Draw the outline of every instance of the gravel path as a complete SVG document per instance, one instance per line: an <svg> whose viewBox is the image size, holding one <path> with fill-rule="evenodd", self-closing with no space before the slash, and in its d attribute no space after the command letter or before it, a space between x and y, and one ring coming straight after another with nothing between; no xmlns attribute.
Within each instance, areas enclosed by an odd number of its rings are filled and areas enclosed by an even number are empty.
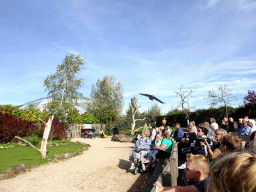
<svg viewBox="0 0 256 192"><path fill-rule="evenodd" d="M72 139L73 142L78 141L92 145L89 150L80 155L67 160L40 166L22 174L21 174L14 178L0 181L0 192L26 192L30 191L37 192L44 192L49 191L53 192L76 191L97 192L108 191L116 191L120 192L129 191L131 192L136 191L141 191L150 178L151 177L150 173L146 173L135 175L128 171L130 166L130 163L128 158L131 148L134 144L130 143L112 142L110 137L104 139L100 138L92 139L84 139L82 138Z"/></svg>

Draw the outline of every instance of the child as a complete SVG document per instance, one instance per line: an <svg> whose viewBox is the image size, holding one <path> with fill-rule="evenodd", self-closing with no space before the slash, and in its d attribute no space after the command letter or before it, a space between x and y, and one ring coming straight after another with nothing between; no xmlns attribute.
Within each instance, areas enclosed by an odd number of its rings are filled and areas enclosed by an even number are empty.
<svg viewBox="0 0 256 192"><path fill-rule="evenodd" d="M156 163L156 156L159 151L160 150L154 149L150 151L152 152L148 155L147 160L147 162L151 161L149 160L149 156L150 158L153 162L152 164L152 168L154 168ZM159 134L156 136L155 145L156 146L160 147L161 145L162 140L162 136Z"/></svg>

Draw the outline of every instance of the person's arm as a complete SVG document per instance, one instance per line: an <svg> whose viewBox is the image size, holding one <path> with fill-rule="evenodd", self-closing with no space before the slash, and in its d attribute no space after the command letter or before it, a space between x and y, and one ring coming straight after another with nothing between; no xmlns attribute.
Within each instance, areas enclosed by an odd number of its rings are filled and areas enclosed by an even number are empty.
<svg viewBox="0 0 256 192"><path fill-rule="evenodd" d="M156 187L156 191L161 192L161 191L172 192L199 192L199 190L193 185L187 186L183 186L167 187L163 187L160 182L157 182L153 185Z"/></svg>
<svg viewBox="0 0 256 192"><path fill-rule="evenodd" d="M208 154L211 158L211 159L215 159L223 152L218 148L216 148L213 152L208 142L207 141L206 139L203 143L205 144L207 148Z"/></svg>
<svg viewBox="0 0 256 192"><path fill-rule="evenodd" d="M166 144L161 144L161 146L160 147L156 146L153 148L155 149L163 151L167 146Z"/></svg>

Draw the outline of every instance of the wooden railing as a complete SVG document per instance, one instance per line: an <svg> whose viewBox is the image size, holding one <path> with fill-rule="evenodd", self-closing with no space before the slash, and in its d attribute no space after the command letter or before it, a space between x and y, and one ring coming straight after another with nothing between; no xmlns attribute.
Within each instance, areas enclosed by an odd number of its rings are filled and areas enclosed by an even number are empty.
<svg viewBox="0 0 256 192"><path fill-rule="evenodd" d="M158 181L164 186L177 186L178 170L178 149L177 144L175 140L171 139L173 143L172 151L173 151L169 159L165 159L161 158L159 159L153 175L148 183L144 189L143 192L155 192L156 189L155 188L153 184L157 181Z"/></svg>

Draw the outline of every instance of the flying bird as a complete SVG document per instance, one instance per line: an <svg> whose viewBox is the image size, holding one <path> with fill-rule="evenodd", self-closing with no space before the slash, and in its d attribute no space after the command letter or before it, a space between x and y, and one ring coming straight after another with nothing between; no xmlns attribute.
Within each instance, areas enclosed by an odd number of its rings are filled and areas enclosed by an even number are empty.
<svg viewBox="0 0 256 192"><path fill-rule="evenodd" d="M154 99L163 104L165 103L163 102L154 96L149 94L147 94L139 93L139 94L147 97L151 100L155 100Z"/></svg>

